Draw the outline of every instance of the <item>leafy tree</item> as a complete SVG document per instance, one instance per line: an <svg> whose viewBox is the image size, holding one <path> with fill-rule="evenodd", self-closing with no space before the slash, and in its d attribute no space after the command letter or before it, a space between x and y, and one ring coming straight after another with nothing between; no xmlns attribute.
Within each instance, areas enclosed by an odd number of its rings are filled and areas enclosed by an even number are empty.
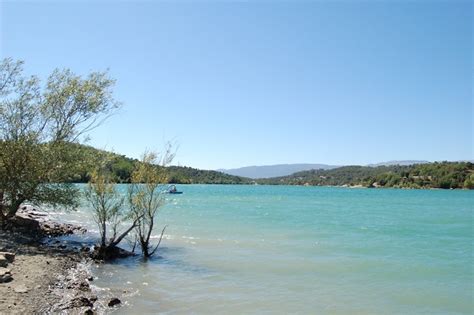
<svg viewBox="0 0 474 315"><path fill-rule="evenodd" d="M73 185L65 183L72 181L81 164L81 158L76 155L81 153L67 144L71 142L78 142L79 138L98 125L114 111L119 105L112 96L112 88L115 81L109 78L107 72L93 72L84 78L73 73L69 70L55 70L48 78L45 86L41 86L39 79L34 76L24 76L23 71L23 62L6 58L0 64L0 221L4 222L14 216L19 206L26 201L35 204L47 204L72 208L77 205L77 190Z"/></svg>
<svg viewBox="0 0 474 315"><path fill-rule="evenodd" d="M123 182L130 182L130 180L133 170L133 163L129 162L124 156L121 156L116 158L111 166L111 169L113 173L116 177L118 181Z"/></svg>
<svg viewBox="0 0 474 315"><path fill-rule="evenodd" d="M133 216L133 213L127 212L123 210L124 197L116 190L116 185L112 180L110 175L104 171L97 171L92 174L91 179L85 192L85 197L89 202L93 210L94 219L99 227L100 237L100 245L96 248L93 257L106 260L120 255L120 250L117 246L137 225L141 219L141 215ZM119 229L122 223L129 219L132 219L132 223L123 231L119 234Z"/></svg>
<svg viewBox="0 0 474 315"><path fill-rule="evenodd" d="M157 154L153 152L146 152L143 156L142 160L136 164L135 170L133 171L129 188L129 203L135 217L141 217L136 227L136 233L144 257L149 258L156 252L161 242L166 226L162 230L159 241L154 247L150 245L150 240L155 224L156 214L164 202L164 196L165 190L163 186L167 181L167 176L164 170L164 166L172 162L174 155L171 151L171 146L168 146L164 154L159 158Z"/></svg>
<svg viewBox="0 0 474 315"><path fill-rule="evenodd" d="M463 184L464 188L469 189L474 189L474 173L471 173L466 179Z"/></svg>

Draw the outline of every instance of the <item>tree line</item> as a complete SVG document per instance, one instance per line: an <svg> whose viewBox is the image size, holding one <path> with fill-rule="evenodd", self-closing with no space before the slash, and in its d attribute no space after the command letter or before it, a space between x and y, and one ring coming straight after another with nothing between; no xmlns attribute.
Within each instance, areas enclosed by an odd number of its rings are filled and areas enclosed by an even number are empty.
<svg viewBox="0 0 474 315"><path fill-rule="evenodd" d="M415 188L466 189L474 189L474 164L471 162L433 162L435 163L418 164L402 166L398 165L373 167L363 166L346 166L328 170L314 170L299 172L288 176L266 179L256 180L259 184L288 185L338 186L345 186L382 187L405 188Z"/></svg>
<svg viewBox="0 0 474 315"><path fill-rule="evenodd" d="M98 149L87 145L76 143L69 143L70 149L74 151L78 160L93 162L91 163L83 163L76 169L76 173L66 180L75 183L87 183L91 179L91 175L95 165L100 162L105 163L103 167L111 174L114 180L119 183L131 183L132 173L136 164L141 162L137 159L130 158L123 155L108 151ZM182 166L171 166L153 165L167 176L163 178L164 183L173 184L247 184L251 183L251 179L231 175L216 171L210 170L202 170L190 167Z"/></svg>
<svg viewBox="0 0 474 315"><path fill-rule="evenodd" d="M175 166L165 166L155 165L155 167L165 174L164 183L175 184L261 184L278 185L351 186L409 188L426 188L457 189L461 188L474 189L474 175L473 162L435 162L423 164L380 166L376 167L364 166L344 166L329 170L313 170L298 172L288 176L252 180L248 178L230 175L218 171L202 170L189 167ZM77 157L84 161L106 161L106 167L116 182L130 184L134 165L140 161L125 156L84 145L71 143ZM91 173L97 162L90 164L83 163L77 173L69 181L77 183L88 183Z"/></svg>

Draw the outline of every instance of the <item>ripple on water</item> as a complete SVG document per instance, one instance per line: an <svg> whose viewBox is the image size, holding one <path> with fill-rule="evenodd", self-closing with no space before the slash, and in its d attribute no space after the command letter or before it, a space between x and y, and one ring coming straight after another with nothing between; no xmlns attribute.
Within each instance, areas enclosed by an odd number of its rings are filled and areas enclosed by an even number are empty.
<svg viewBox="0 0 474 315"><path fill-rule="evenodd" d="M115 264L102 265L94 269L98 277L96 284L123 295L127 303L118 313L154 314L158 310L162 313L244 313L248 314L321 313L344 314L350 313L447 314L471 314L473 309L472 228L474 191L391 190L387 189L363 190L317 187L255 186L230 186L182 185L184 194L174 199L159 213L158 224L168 226L157 257L145 263L140 258L130 258ZM87 220L87 211L82 211L75 220Z"/></svg>

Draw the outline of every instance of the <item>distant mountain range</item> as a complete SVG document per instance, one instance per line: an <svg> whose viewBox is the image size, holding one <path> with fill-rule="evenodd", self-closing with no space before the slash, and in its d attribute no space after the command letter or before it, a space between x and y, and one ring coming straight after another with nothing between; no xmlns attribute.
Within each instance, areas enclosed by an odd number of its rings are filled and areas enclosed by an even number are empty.
<svg viewBox="0 0 474 315"><path fill-rule="evenodd" d="M252 166L230 169L218 169L218 171L231 175L255 179L260 178L266 178L286 176L293 174L297 172L312 170L328 170L344 166L342 165L312 164L305 163L300 164L280 164L274 165ZM390 161L366 165L372 167L398 165L408 165L429 163L429 161L415 160L402 160L400 161Z"/></svg>

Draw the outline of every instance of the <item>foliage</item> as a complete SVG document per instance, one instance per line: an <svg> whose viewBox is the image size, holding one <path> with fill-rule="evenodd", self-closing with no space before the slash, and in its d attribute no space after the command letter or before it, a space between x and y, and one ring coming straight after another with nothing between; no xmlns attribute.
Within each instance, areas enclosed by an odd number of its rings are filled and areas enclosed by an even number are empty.
<svg viewBox="0 0 474 315"><path fill-rule="evenodd" d="M129 211L124 211L123 207L124 201L124 197L117 191L115 183L111 180L111 176L105 171L100 170L92 172L91 179L85 192L86 199L92 207L94 219L99 227L100 237L100 244L95 250L93 254L93 258L106 260L116 258L121 251L117 246L138 224L142 217ZM130 219L133 222L126 228L119 232L121 224Z"/></svg>
<svg viewBox="0 0 474 315"><path fill-rule="evenodd" d="M81 151L68 144L79 141L79 138L95 127L119 106L112 96L114 81L103 72L93 72L85 78L76 75L69 70L56 70L48 77L45 87L41 86L38 78L34 76L27 77L23 73L23 62L6 58L0 64L0 221L14 216L20 204L26 201L36 204L50 204L54 206L60 205L71 208L77 205L77 192L73 185L68 184L80 170L85 167L82 162Z"/></svg>
<svg viewBox="0 0 474 315"><path fill-rule="evenodd" d="M464 182L464 188L469 189L474 189L474 173L471 173L466 179Z"/></svg>
<svg viewBox="0 0 474 315"><path fill-rule="evenodd" d="M159 209L164 204L164 199L165 187L163 186L166 181L167 177L164 166L170 163L175 155L171 151L171 146L168 146L164 154L159 158L157 154L153 152L145 152L141 161L137 163L131 177L131 183L129 186L129 204L135 217L141 217L136 227L137 237L142 250L142 253L145 258L151 257L156 251L161 242L162 237L166 227L162 230L160 238L157 244L154 248L150 245L150 239L154 228L156 215ZM158 169L157 165L163 166Z"/></svg>
<svg viewBox="0 0 474 315"><path fill-rule="evenodd" d="M84 183L88 182L93 166L103 160L107 160L106 169L110 171L115 181L121 183L130 183L133 171L138 160L121 155L115 153L97 149L90 146L75 144L71 144L76 150L80 151L79 155L87 157L86 161L95 161L97 162L84 164L77 170L76 175L72 177L71 181L77 183ZM201 170L189 167L175 166L166 166L158 164L153 167L159 170L164 174L164 181L169 184L247 184L251 183L251 179L226 174L217 171Z"/></svg>
<svg viewBox="0 0 474 315"><path fill-rule="evenodd" d="M250 179L237 176L229 175L221 172L209 170L201 170L189 167L173 166L169 166L167 169L168 175L168 183L185 184L250 184L251 180Z"/></svg>
<svg viewBox="0 0 474 315"><path fill-rule="evenodd" d="M110 180L110 176L99 172L94 172L84 194L86 198L93 210L93 216L98 226L101 240L101 246L106 246L108 242L113 243L117 237L117 231L118 227L125 217L122 210L124 199L117 191L114 183ZM111 228L112 232L112 236L107 237L107 228L108 224Z"/></svg>
<svg viewBox="0 0 474 315"><path fill-rule="evenodd" d="M263 184L315 185L342 186L342 185L353 186L359 185L367 187L385 187L408 188L441 188L445 189L456 188L461 188L474 189L474 164L470 162L436 162L434 163L418 164L406 166L395 165L391 166L368 167L358 166L347 166L329 170L313 170L295 173L289 176L258 180L258 183Z"/></svg>
<svg viewBox="0 0 474 315"><path fill-rule="evenodd" d="M405 166L398 165L373 167L355 166L345 166L329 170L313 170L298 172L288 176L254 180L247 178L225 174L217 171L201 170L189 167L173 166L164 167L159 165L154 166L158 169L163 168L167 183L184 184L250 184L255 183L276 185L280 184L291 185L303 185L340 186L345 185L350 186L361 185L367 187L374 186L404 188L461 188L474 189L473 164L470 162L434 162L436 163L417 164ZM87 160L107 159L107 167L111 172L117 182L129 183L131 179L131 173L137 160L113 153L82 145L75 145L79 155L88 156ZM84 163L80 172L73 177L75 182L87 182L90 173L91 165Z"/></svg>

